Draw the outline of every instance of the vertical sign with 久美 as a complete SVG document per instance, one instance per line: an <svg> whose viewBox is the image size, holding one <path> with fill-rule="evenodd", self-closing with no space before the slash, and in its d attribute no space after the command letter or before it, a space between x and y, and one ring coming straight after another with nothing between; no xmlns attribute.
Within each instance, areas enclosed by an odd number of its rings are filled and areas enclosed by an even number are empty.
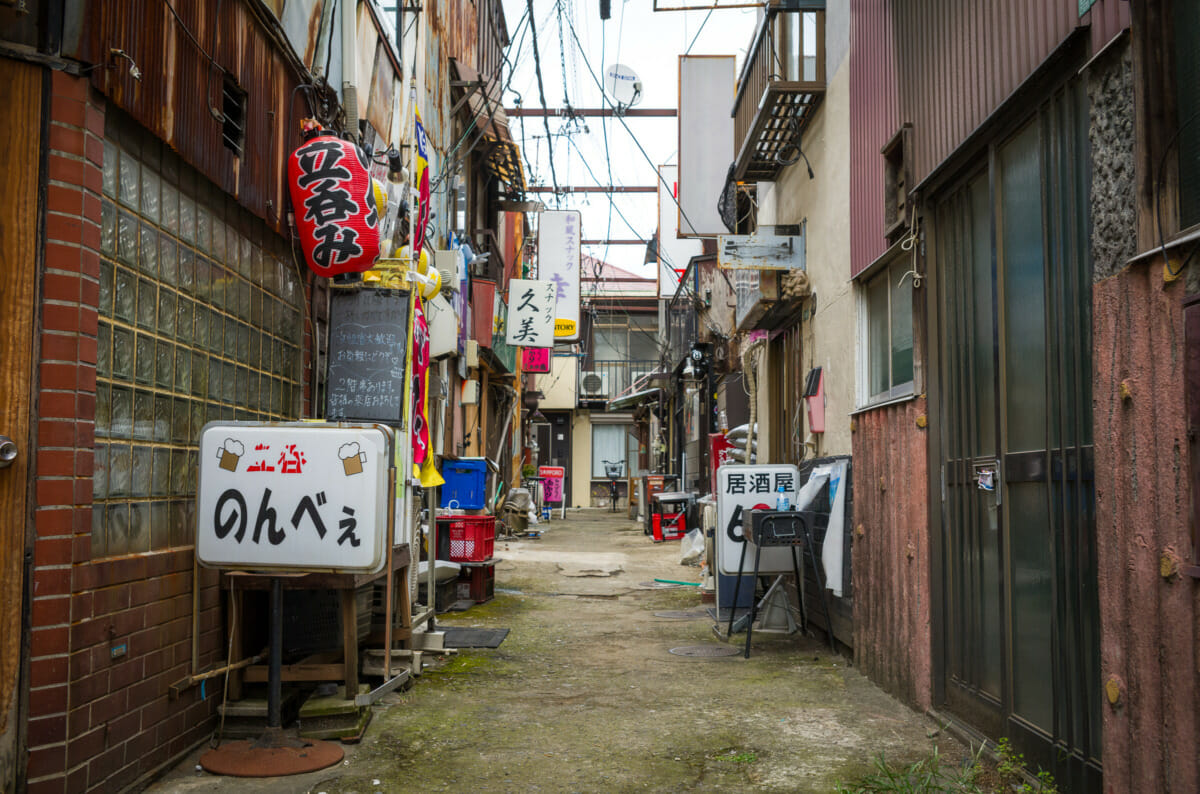
<svg viewBox="0 0 1200 794"><path fill-rule="evenodd" d="M336 425L315 423L265 424L259 423L211 423L202 430L199 446L200 459L197 504L196 553L201 565L223 569L317 571L373 573L382 569L385 559L389 509L388 484L393 456L392 430L382 425Z"/></svg>
<svg viewBox="0 0 1200 794"><path fill-rule="evenodd" d="M581 215L579 211L548 211L540 214L538 236L538 271L539 279L552 282L555 288L556 308L553 336L557 341L573 341L579 339L580 296Z"/></svg>
<svg viewBox="0 0 1200 794"><path fill-rule="evenodd" d="M556 305L556 291L553 282L546 280L526 280L512 279L509 284L509 314L506 326L506 343L511 346L542 348L553 346L554 340Z"/></svg>

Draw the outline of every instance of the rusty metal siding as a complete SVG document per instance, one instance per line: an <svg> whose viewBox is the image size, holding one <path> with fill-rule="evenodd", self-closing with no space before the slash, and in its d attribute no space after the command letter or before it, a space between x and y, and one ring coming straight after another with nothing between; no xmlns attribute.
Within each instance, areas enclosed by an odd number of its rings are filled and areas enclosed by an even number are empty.
<svg viewBox="0 0 1200 794"><path fill-rule="evenodd" d="M1164 284L1160 263L1137 264L1093 286L1096 516L1101 625L1101 678L1119 697L1116 705L1103 704L1105 791L1191 791L1200 783L1200 670L1200 589L1194 580L1171 573L1166 560L1194 562L1188 523L1190 492L1184 380L1183 280Z"/></svg>
<svg viewBox="0 0 1200 794"><path fill-rule="evenodd" d="M298 136L287 130L292 93L299 77L272 35L246 3L235 0L203 0L177 5L178 22L162 0L129 0L123 3L91 2L84 8L84 40L80 42L80 58L99 65L90 73L93 85L241 204L281 233L285 229L280 209L285 203L284 167L290 147L298 143ZM228 70L247 95L244 155L239 158L222 143L222 122L209 108L221 109L223 70ZM139 82L129 74L128 63L109 56L114 47L128 52L143 73ZM297 119L303 108L297 103Z"/></svg>
<svg viewBox="0 0 1200 794"><path fill-rule="evenodd" d="M885 175L884 158L879 151L901 125L892 44L892 32L888 0L851 0L850 63L851 99L850 115L851 141L850 165L851 237L851 276L857 275L871 262L883 253L886 247L884 236Z"/></svg>
<svg viewBox="0 0 1200 794"><path fill-rule="evenodd" d="M422 118L431 146L443 156L454 146L454 119L451 115L453 100L449 82L448 59L453 58L474 68L477 64L476 43L478 39L477 14L474 3L466 3L453 0L435 0L424 5L428 34L425 38L425 102Z"/></svg>
<svg viewBox="0 0 1200 794"><path fill-rule="evenodd" d="M1129 23L1128 5L1122 0L1099 0L1081 20L1077 0L1001 0L991 3L963 3L956 0L916 0L890 3L902 119L914 124L913 178L917 184L930 174L1077 28L1090 22L1093 52Z"/></svg>
<svg viewBox="0 0 1200 794"><path fill-rule="evenodd" d="M855 661L861 671L886 690L917 708L929 708L932 695L929 528L926 485L928 474L926 432L918 427L917 420L928 411L924 397L858 414L855 420L853 455L856 482L853 545L854 639Z"/></svg>

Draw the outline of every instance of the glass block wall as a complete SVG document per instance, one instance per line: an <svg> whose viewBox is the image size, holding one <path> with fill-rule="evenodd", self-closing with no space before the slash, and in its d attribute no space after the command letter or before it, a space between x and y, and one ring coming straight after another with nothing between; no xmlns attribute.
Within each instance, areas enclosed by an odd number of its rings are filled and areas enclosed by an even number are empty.
<svg viewBox="0 0 1200 794"><path fill-rule="evenodd" d="M107 117L103 179L92 549L95 558L184 546L193 543L199 435L204 423L219 420L292 420L299 416L303 294L295 263L283 240L182 160L170 148L112 108Z"/></svg>

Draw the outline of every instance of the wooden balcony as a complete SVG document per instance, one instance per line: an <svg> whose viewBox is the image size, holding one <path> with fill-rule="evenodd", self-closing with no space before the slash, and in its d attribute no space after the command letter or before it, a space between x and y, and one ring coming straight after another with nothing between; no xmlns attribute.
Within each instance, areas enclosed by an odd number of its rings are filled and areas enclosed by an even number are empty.
<svg viewBox="0 0 1200 794"><path fill-rule="evenodd" d="M785 11L786 0L770 0L741 73L734 105L736 162L735 177L738 181L771 181L791 161L799 158L800 137L826 92L825 53L825 11Z"/></svg>

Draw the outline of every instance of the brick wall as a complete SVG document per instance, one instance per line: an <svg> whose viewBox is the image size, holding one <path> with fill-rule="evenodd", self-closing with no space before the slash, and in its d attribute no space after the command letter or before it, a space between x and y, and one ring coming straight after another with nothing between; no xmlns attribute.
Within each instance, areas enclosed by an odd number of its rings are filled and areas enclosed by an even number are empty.
<svg viewBox="0 0 1200 794"><path fill-rule="evenodd" d="M212 729L217 697L201 701L199 688L186 691L179 700L168 700L168 686L189 674L191 662L192 552L189 548L92 561L91 556L91 514L99 285L104 99L84 80L56 71L52 79L45 227L46 249L42 294L36 421L35 527L27 775L30 793L119 790L202 740ZM201 578L200 665L207 665L225 657L216 572L205 571ZM124 645L125 655L112 655Z"/></svg>

